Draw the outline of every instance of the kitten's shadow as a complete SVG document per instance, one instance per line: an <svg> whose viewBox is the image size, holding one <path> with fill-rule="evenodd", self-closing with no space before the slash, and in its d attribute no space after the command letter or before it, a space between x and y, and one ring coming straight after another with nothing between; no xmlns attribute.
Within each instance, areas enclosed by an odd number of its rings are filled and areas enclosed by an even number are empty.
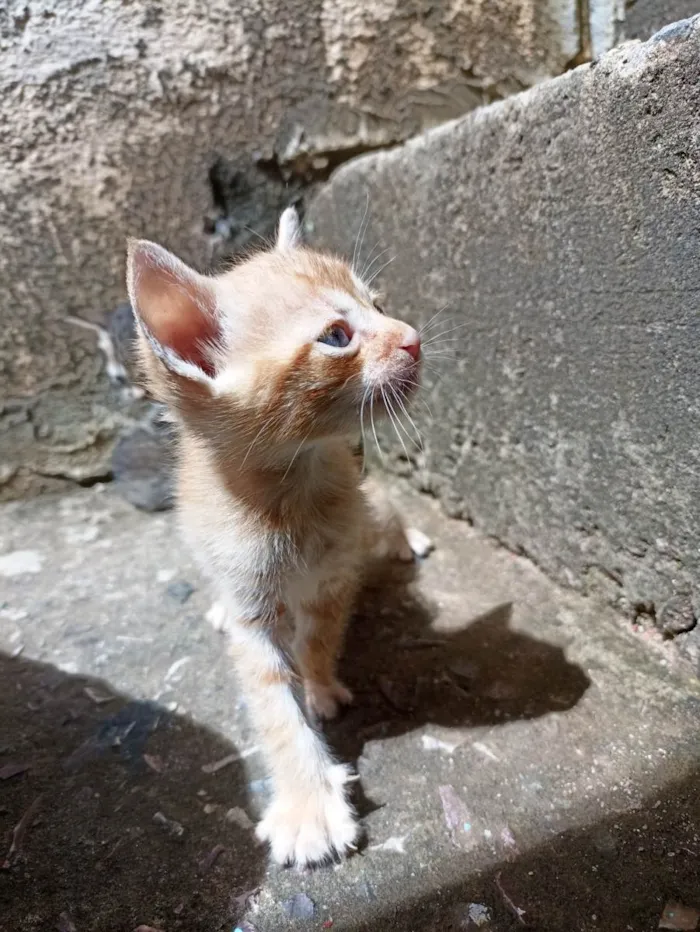
<svg viewBox="0 0 700 932"><path fill-rule="evenodd" d="M365 589L349 631L345 653L340 675L355 694L355 704L326 729L331 743L343 760L357 760L367 740L399 736L430 723L441 726L493 726L517 719L535 718L551 712L561 712L574 706L591 683L582 668L568 661L560 647L511 628L512 603L501 604L480 617L465 620L464 626L456 631L436 632L433 627L435 613L410 584L416 576L415 568L392 565L373 573L374 582Z"/></svg>

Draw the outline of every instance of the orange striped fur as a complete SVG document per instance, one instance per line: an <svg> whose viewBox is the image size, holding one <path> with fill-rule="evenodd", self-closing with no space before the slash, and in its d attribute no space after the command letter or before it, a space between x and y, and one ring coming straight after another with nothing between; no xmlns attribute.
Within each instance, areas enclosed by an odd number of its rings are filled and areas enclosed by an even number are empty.
<svg viewBox="0 0 700 932"><path fill-rule="evenodd" d="M417 384L420 364L418 335L412 328L379 312L372 292L344 261L299 246L296 216L287 210L281 220L277 245L246 260L219 277L202 276L153 243L135 242L129 246L128 285L139 326L139 350L146 379L155 395L168 405L179 426L179 511L183 532L219 597L213 620L226 633L255 727L266 753L274 785L274 798L258 830L278 861L309 865L352 846L358 831L346 793L349 771L332 760L315 720L331 716L352 697L336 677L336 663L369 548L375 544L404 559L412 558L401 522L388 504L363 481L355 449L363 415L384 413L382 390L407 399Z"/></svg>

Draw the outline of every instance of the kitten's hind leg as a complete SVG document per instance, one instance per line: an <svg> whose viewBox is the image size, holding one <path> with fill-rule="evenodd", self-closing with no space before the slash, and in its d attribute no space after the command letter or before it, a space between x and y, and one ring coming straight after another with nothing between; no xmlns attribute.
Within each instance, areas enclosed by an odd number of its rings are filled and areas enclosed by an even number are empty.
<svg viewBox="0 0 700 932"><path fill-rule="evenodd" d="M357 836L357 826L352 809L347 799L347 784L351 778L348 768L334 762L321 735L313 728L306 717L300 680L281 641L284 621L282 608L272 610L264 617L247 620L227 607L226 629L253 724L257 731L271 771L274 797L257 829L259 839L269 842L273 858L280 863L293 863L299 866L313 865L351 848Z"/></svg>
<svg viewBox="0 0 700 932"><path fill-rule="evenodd" d="M336 716L339 705L346 705L352 702L352 693L336 678L336 667L357 583L353 580L335 580L323 583L312 597L300 601L295 608L296 631L294 645L294 651L304 682L307 709L314 718L330 719Z"/></svg>

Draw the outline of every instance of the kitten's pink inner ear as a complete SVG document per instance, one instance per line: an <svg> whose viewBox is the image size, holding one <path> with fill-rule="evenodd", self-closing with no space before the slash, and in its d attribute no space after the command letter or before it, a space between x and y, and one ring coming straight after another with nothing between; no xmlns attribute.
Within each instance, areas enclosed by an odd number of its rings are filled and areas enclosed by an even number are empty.
<svg viewBox="0 0 700 932"><path fill-rule="evenodd" d="M149 333L162 347L183 361L195 366L211 377L215 374L207 348L217 343L220 332L214 293L208 280L194 271L162 247L145 240L130 244L128 269L129 289L133 307Z"/></svg>

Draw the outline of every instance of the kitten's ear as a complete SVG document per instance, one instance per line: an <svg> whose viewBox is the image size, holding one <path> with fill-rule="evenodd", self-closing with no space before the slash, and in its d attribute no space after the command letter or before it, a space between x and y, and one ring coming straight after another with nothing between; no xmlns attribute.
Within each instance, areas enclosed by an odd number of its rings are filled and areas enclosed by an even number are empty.
<svg viewBox="0 0 700 932"><path fill-rule="evenodd" d="M293 207L289 207L284 210L281 216L279 223L276 248L283 251L291 249L299 245L301 241L301 231L299 219L296 209Z"/></svg>
<svg viewBox="0 0 700 932"><path fill-rule="evenodd" d="M145 240L130 240L128 245L127 282L131 303L143 334L153 352L171 372L201 382L210 382L214 375L213 350L220 341L221 330L214 291L210 280L196 272L162 247Z"/></svg>

